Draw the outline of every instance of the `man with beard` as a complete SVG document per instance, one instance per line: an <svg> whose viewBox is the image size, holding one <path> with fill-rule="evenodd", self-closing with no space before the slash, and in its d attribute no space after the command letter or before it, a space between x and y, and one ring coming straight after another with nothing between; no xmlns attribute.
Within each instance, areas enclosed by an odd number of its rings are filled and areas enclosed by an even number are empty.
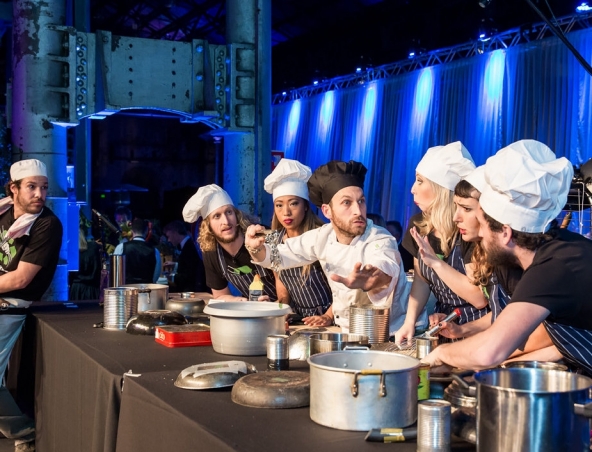
<svg viewBox="0 0 592 452"><path fill-rule="evenodd" d="M0 378L4 375L11 352L23 326L26 315L26 308L34 301L40 300L51 282L57 266L62 239L62 223L45 204L48 187L47 169L44 163L38 160L31 159L17 162L11 166L10 173L11 180L6 184L7 198L0 199ZM0 386L0 432L8 438L15 439L15 451L34 451L35 428L34 421L22 413L6 388Z"/></svg>
<svg viewBox="0 0 592 452"><path fill-rule="evenodd" d="M548 146L533 140L521 140L501 150L487 161L485 168L485 187L480 199L480 235L489 262L494 265L519 265L525 272L516 286L511 301L487 330L458 343L442 345L424 359L432 366L446 365L468 369L483 369L499 364L524 343L529 335L542 321L554 345L520 357L525 360L555 360L560 359L592 376L592 304L589 299L592 288L592 276L589 263L592 252L592 242L582 236L563 229L555 229L549 233L544 232L565 205L573 174L572 164L565 158L557 159Z"/></svg>
<svg viewBox="0 0 592 452"><path fill-rule="evenodd" d="M356 304L391 308L390 333L396 331L404 321L409 289L402 265L396 241L386 229L376 226L366 219L366 202L363 190L366 168L361 163L353 161L347 162L335 160L319 167L308 181L310 201L319 207L331 223L286 240L283 244L264 244L264 239L256 235L264 228L258 225L247 228L245 243L253 259L260 265L277 270L308 265L318 260L327 276L333 297L332 307L315 322L313 317L308 325L325 324L328 316L347 333L349 329L349 306Z"/></svg>
<svg viewBox="0 0 592 452"><path fill-rule="evenodd" d="M203 218L199 233L198 242L202 251L206 277L206 284L212 291L213 297L228 300L249 300L249 287L254 278L255 274L259 274L264 287L264 295L258 299L264 301L277 299L274 272L259 267L251 263L251 259L244 245L244 232L250 224L241 211L235 208L229 195L219 186L213 184L198 188L197 193L187 202L183 210L184 220L190 223L196 222L199 217ZM229 282L239 291L242 296L233 296L229 286Z"/></svg>

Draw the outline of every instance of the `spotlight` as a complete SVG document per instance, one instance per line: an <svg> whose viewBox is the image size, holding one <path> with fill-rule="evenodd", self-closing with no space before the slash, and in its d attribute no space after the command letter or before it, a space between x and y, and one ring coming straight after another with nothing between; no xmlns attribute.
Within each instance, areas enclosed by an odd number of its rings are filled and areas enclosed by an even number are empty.
<svg viewBox="0 0 592 452"><path fill-rule="evenodd" d="M578 6L576 8L576 12L581 14L588 13L592 11L592 7L588 5L588 2L583 2Z"/></svg>
<svg viewBox="0 0 592 452"><path fill-rule="evenodd" d="M288 92L284 91L282 93L283 96L287 95L287 93Z"/></svg>
<svg viewBox="0 0 592 452"><path fill-rule="evenodd" d="M410 51L408 55L408 56L410 59L414 58L416 54L415 55L415 51Z"/></svg>
<svg viewBox="0 0 592 452"><path fill-rule="evenodd" d="M357 67L356 69L356 73L360 73L362 70L362 68L361 67Z"/></svg>
<svg viewBox="0 0 592 452"><path fill-rule="evenodd" d="M491 4L492 0L479 0L479 5L480 7L485 8L489 6Z"/></svg>
<svg viewBox="0 0 592 452"><path fill-rule="evenodd" d="M314 80L313 83L313 85L318 85L319 81L318 80Z"/></svg>

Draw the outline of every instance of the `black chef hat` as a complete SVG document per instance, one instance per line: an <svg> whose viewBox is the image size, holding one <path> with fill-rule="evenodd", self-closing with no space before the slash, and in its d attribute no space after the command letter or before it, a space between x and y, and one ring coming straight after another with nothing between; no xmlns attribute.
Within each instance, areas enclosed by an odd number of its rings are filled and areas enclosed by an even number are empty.
<svg viewBox="0 0 592 452"><path fill-rule="evenodd" d="M310 200L313 204L319 207L323 204L328 204L336 193L343 188L351 186L359 187L363 189L365 177L367 170L362 163L351 160L348 162L334 160L317 168L308 181L308 185Z"/></svg>

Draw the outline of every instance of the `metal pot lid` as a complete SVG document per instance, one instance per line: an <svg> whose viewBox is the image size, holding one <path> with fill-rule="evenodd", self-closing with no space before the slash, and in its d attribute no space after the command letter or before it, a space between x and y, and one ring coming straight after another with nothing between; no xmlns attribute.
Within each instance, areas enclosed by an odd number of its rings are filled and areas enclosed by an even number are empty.
<svg viewBox="0 0 592 452"><path fill-rule="evenodd" d="M268 371L246 376L237 381L232 390L231 398L233 402L244 406L260 408L293 408L309 406L310 402L310 377L308 373L296 371Z"/></svg>
<svg viewBox="0 0 592 452"><path fill-rule="evenodd" d="M267 317L286 315L292 312L291 308L287 304L283 304L267 302L223 302L220 300L211 300L209 304L204 308L204 313L215 316L221 317L244 318Z"/></svg>
<svg viewBox="0 0 592 452"><path fill-rule="evenodd" d="M131 317L126 324L126 329L127 333L139 335L155 335L155 326L172 325L180 325L189 323L181 314L168 310L148 310Z"/></svg>
<svg viewBox="0 0 592 452"><path fill-rule="evenodd" d="M168 285L159 284L143 283L139 283L135 284L127 284L120 286L123 287L130 287L140 289L147 289L151 290L162 289L166 289L168 292Z"/></svg>
<svg viewBox="0 0 592 452"><path fill-rule="evenodd" d="M232 386L243 376L257 372L255 366L243 361L222 361L218 362L204 363L191 366L181 371L174 383L175 386L185 389L197 390L219 388Z"/></svg>

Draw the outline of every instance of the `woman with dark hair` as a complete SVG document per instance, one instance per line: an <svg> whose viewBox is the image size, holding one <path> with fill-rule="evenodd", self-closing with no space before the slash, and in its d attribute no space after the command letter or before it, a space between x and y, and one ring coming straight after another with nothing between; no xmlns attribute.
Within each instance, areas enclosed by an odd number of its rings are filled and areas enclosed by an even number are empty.
<svg viewBox="0 0 592 452"><path fill-rule="evenodd" d="M272 173L265 179L264 189L273 196L274 210L271 227L280 233L278 240L283 241L288 238L296 237L306 232L319 227L324 224L312 211L310 207L307 182L312 174L310 168L297 161L283 158ZM301 267L286 269L278 271L276 284L279 294L283 293L285 298L279 300L290 305L295 313L303 317L305 324L313 326L327 326L332 324L333 318L331 306L332 300L332 294L325 275L318 261L312 264Z"/></svg>

